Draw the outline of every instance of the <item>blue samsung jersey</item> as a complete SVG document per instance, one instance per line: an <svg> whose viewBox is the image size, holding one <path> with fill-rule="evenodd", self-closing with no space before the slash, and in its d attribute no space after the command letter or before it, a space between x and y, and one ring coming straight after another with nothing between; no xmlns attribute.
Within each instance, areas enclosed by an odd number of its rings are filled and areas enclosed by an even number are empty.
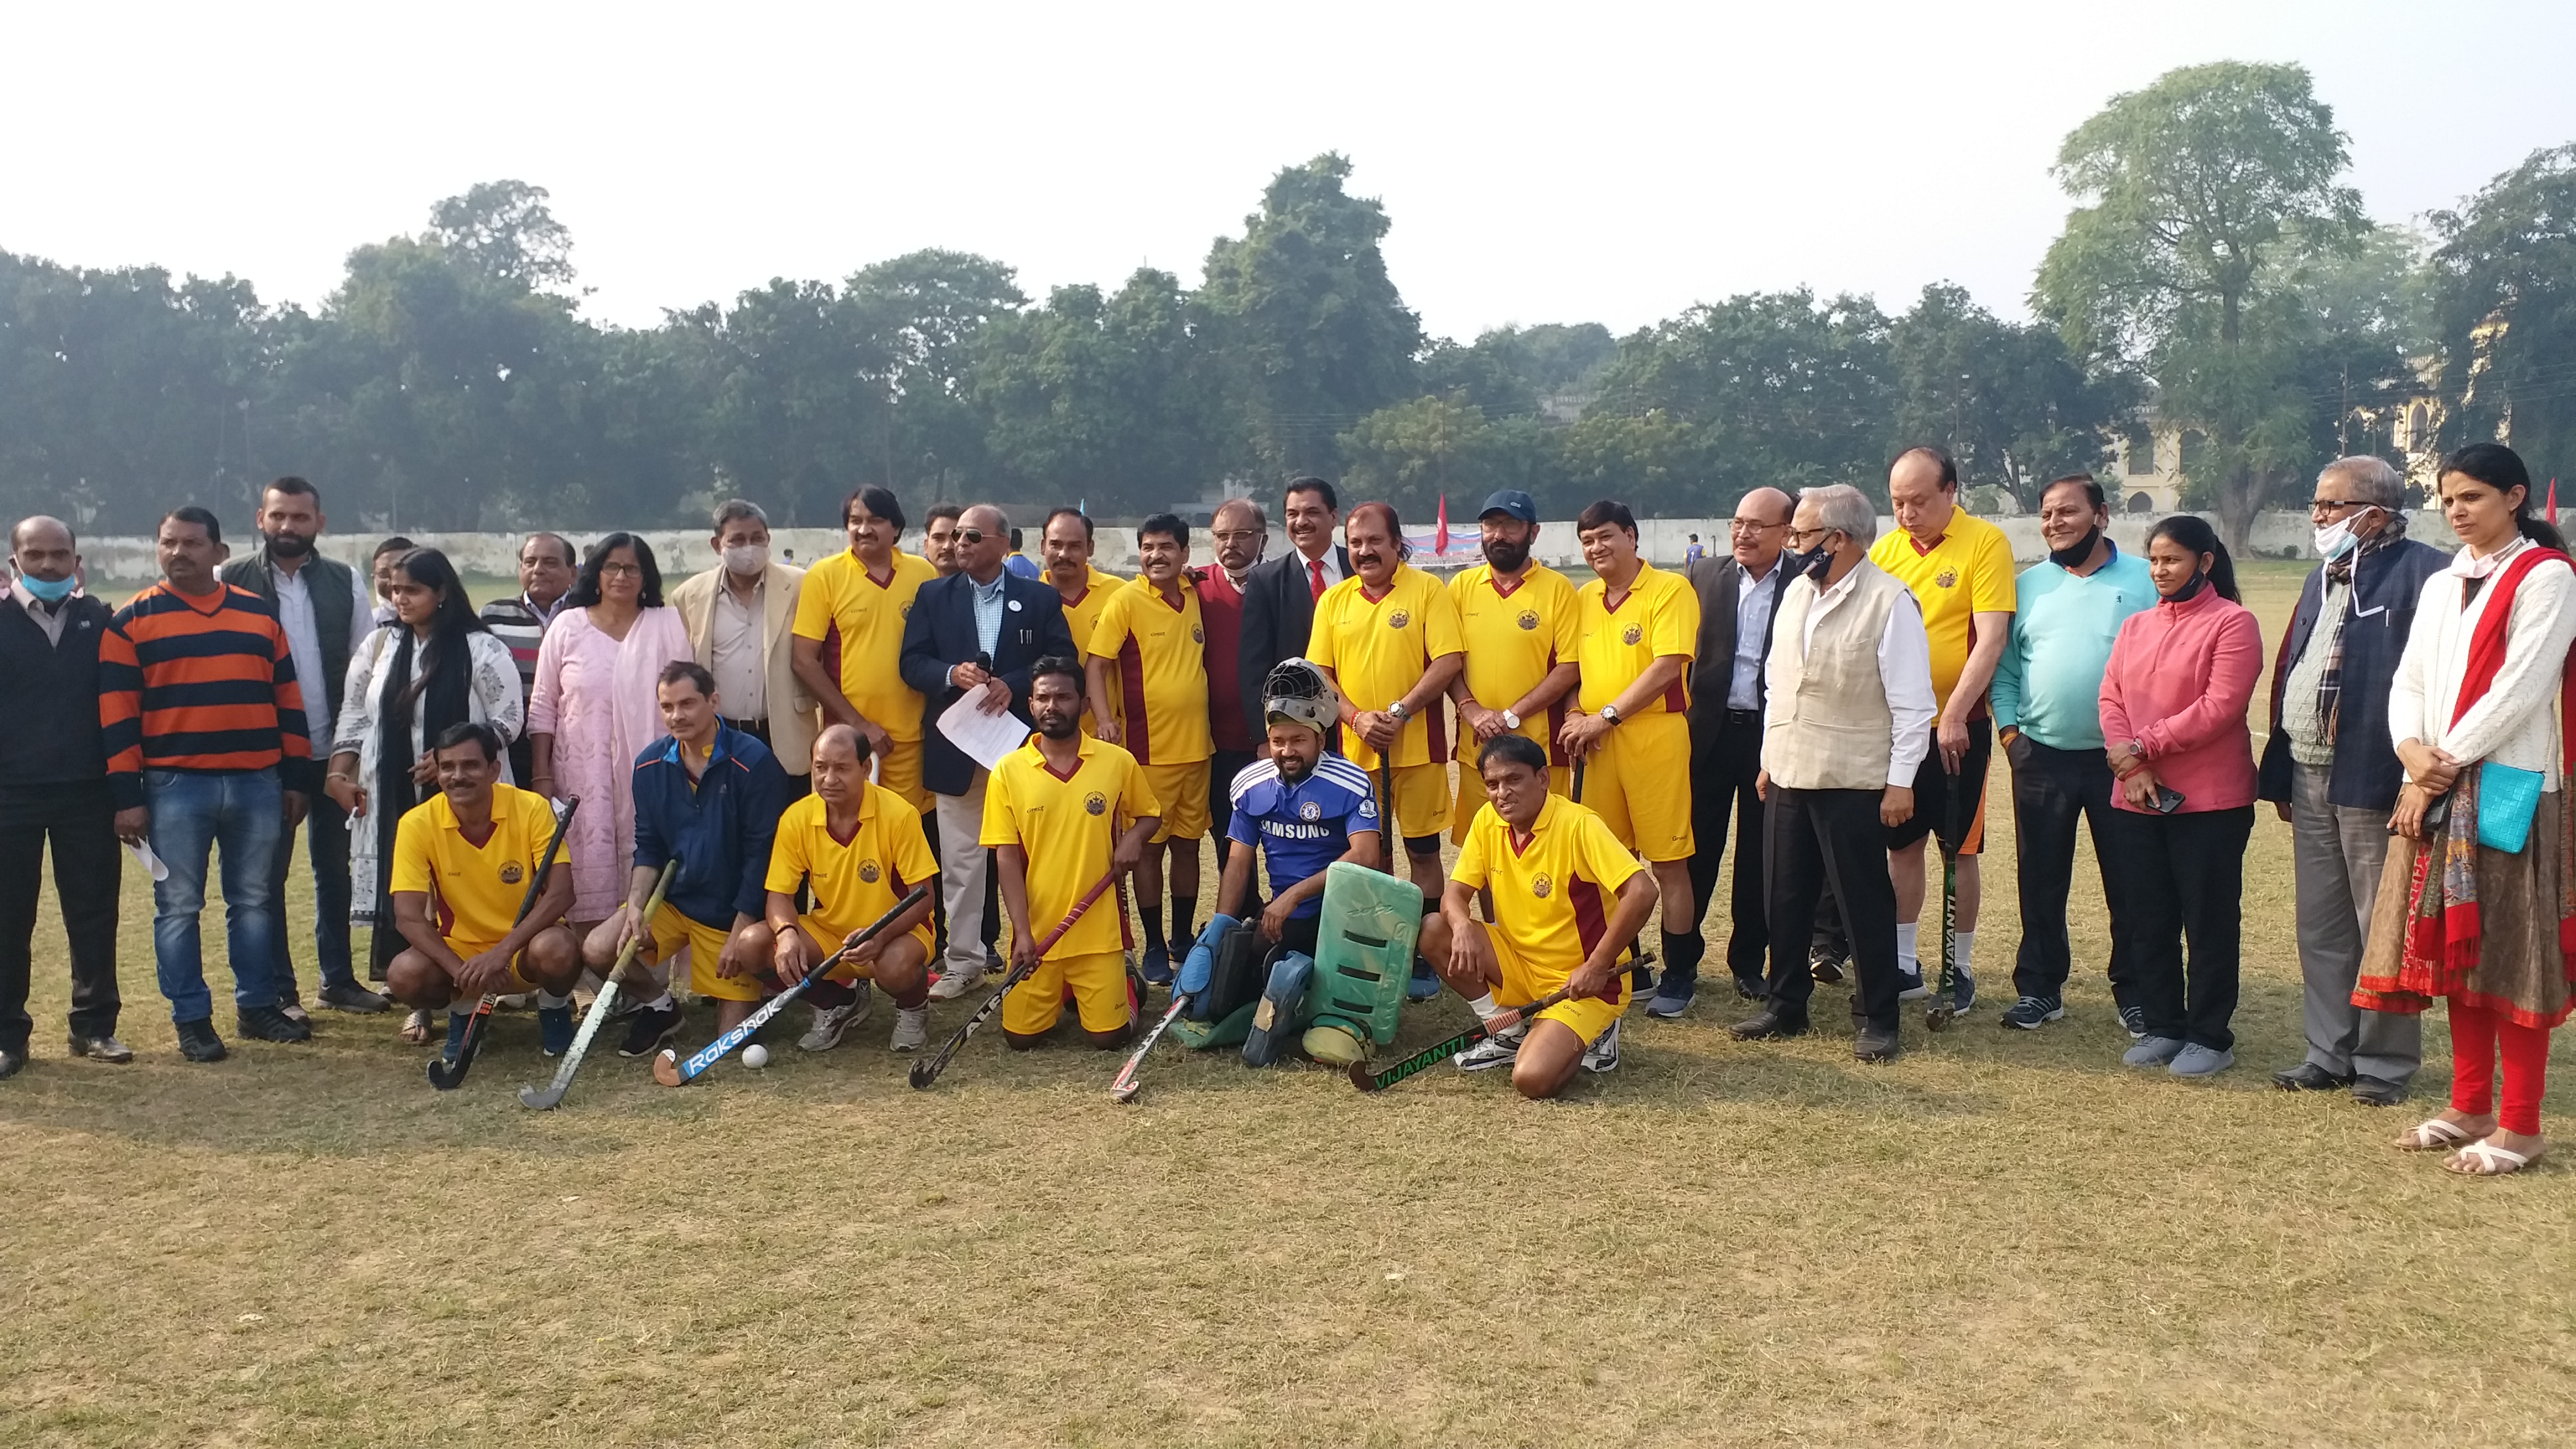
<svg viewBox="0 0 2576 1449"><path fill-rule="evenodd" d="M1232 815L1227 834L1237 843L1262 849L1272 890L1274 894L1318 874L1349 851L1352 832L1375 832L1381 827L1370 777L1346 758L1324 754L1304 780L1292 786L1283 779L1275 763L1264 758L1240 772L1230 787ZM1299 919L1320 914L1321 895L1302 902L1292 914Z"/></svg>

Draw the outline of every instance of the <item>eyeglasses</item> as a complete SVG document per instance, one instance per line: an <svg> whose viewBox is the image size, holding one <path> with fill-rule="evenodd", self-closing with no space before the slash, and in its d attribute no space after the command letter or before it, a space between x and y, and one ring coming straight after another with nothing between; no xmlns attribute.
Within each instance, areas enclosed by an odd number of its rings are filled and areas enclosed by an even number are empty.
<svg viewBox="0 0 2576 1449"><path fill-rule="evenodd" d="M1262 537L1263 530L1231 530L1214 532L1211 537L1220 542L1248 542Z"/></svg>
<svg viewBox="0 0 2576 1449"><path fill-rule="evenodd" d="M1807 546L1807 540L1818 540L1838 530L1823 527L1805 530L1801 530L1791 527L1785 541L1792 547L1803 551Z"/></svg>
<svg viewBox="0 0 2576 1449"><path fill-rule="evenodd" d="M1730 533L1742 535L1756 535L1772 529L1789 527L1788 523L1769 523L1756 520L1734 519L1729 522Z"/></svg>
<svg viewBox="0 0 2576 1449"><path fill-rule="evenodd" d="M970 545L977 544L983 541L986 536L984 532L979 529L969 528L963 528L956 531L954 536L957 542Z"/></svg>
<svg viewBox="0 0 2576 1449"><path fill-rule="evenodd" d="M641 576L642 570L640 565L632 563L607 562L601 565L599 571L602 576Z"/></svg>
<svg viewBox="0 0 2576 1449"><path fill-rule="evenodd" d="M2346 499L2313 499L2310 505L2311 515L2353 508L2378 506L2366 500Z"/></svg>

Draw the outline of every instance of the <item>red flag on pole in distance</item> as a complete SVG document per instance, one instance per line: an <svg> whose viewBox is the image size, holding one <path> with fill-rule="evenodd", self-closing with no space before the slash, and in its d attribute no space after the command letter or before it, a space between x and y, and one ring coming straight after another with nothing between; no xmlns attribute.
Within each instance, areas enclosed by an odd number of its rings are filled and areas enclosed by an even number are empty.
<svg viewBox="0 0 2576 1449"><path fill-rule="evenodd" d="M2553 526L2557 523L2558 511L2556 496L2557 479L2553 477L2550 483L2547 499L2547 519Z"/></svg>
<svg viewBox="0 0 2576 1449"><path fill-rule="evenodd" d="M1439 496L1437 529L1435 534L1434 549L1434 557L1444 557L1449 547L1450 535L1445 492ZM2553 512L2552 517L2554 522L2554 481L2553 484Z"/></svg>

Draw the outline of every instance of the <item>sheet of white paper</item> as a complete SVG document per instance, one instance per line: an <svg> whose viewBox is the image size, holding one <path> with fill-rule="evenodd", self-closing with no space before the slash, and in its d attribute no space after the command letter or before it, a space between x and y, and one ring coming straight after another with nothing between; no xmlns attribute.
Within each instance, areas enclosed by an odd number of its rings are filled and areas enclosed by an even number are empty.
<svg viewBox="0 0 2576 1449"><path fill-rule="evenodd" d="M968 692L944 711L937 722L942 735L989 771L1011 752L1027 742L1029 730L1009 709L985 714L980 705L982 690Z"/></svg>
<svg viewBox="0 0 2576 1449"><path fill-rule="evenodd" d="M147 840L142 842L124 842L129 853L154 881L165 881L168 876L167 866L151 848Z"/></svg>

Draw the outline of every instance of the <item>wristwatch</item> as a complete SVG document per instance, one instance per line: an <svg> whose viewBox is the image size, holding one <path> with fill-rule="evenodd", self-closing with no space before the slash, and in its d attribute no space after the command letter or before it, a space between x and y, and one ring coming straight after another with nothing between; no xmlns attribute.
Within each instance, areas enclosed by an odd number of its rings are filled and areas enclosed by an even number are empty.
<svg viewBox="0 0 2576 1449"><path fill-rule="evenodd" d="M1408 721L1410 712L1402 700L1398 700L1389 705L1385 712L1391 715L1400 722Z"/></svg>
<svg viewBox="0 0 2576 1449"><path fill-rule="evenodd" d="M1599 717L1607 723L1615 726L1621 721L1621 715L1615 703L1605 704L1599 712Z"/></svg>
<svg viewBox="0 0 2576 1449"><path fill-rule="evenodd" d="M1499 713L1506 730L1517 731L1522 727L1522 720L1517 714L1507 707Z"/></svg>

